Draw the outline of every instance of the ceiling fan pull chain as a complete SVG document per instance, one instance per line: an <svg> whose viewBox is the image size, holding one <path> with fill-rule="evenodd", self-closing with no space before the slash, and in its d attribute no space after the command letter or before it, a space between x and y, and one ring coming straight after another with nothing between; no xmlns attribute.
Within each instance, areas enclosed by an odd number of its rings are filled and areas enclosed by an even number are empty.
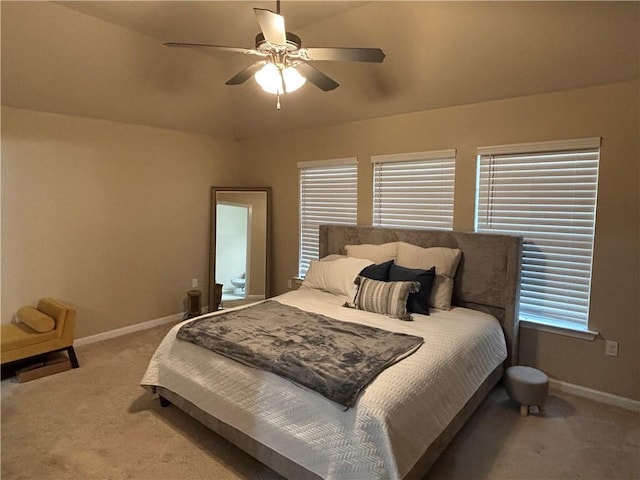
<svg viewBox="0 0 640 480"><path fill-rule="evenodd" d="M276 109L279 111L281 109L280 100L280 95L279 90L276 97Z"/></svg>
<svg viewBox="0 0 640 480"><path fill-rule="evenodd" d="M280 0L276 0L276 13L279 14L280 14Z"/></svg>

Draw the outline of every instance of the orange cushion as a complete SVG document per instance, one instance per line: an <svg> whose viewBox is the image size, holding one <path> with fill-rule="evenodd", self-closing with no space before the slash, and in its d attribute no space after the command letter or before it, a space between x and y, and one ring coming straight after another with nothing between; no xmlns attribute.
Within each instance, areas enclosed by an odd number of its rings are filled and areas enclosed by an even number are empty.
<svg viewBox="0 0 640 480"><path fill-rule="evenodd" d="M36 332L26 325L21 323L17 323L11 324L2 325L0 331L0 339L1 351L5 352L37 344L43 342L56 339L58 335L58 332L54 330L46 333L38 333Z"/></svg>
<svg viewBox="0 0 640 480"><path fill-rule="evenodd" d="M68 309L67 310L67 306L60 303L54 299L50 298L43 298L38 302L37 309L38 310L54 319L56 325L61 325L66 318Z"/></svg>
<svg viewBox="0 0 640 480"><path fill-rule="evenodd" d="M21 307L17 313L17 319L21 322L27 325L37 332L40 333L45 333L54 329L56 324L52 317L41 312L33 307Z"/></svg>

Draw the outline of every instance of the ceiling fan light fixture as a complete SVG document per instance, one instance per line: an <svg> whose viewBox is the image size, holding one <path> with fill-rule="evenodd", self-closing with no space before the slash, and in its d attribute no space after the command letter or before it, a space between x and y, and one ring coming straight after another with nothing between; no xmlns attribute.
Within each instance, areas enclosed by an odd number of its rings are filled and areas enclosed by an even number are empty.
<svg viewBox="0 0 640 480"><path fill-rule="evenodd" d="M255 73L254 77L256 81L265 92L276 95L280 95L284 93L291 93L303 86L306 80L292 65L282 70L275 64L270 62L264 65L259 71Z"/></svg>
<svg viewBox="0 0 640 480"><path fill-rule="evenodd" d="M289 93L293 92L297 90L305 84L306 78L299 73L293 66L291 66L284 69L283 74L286 92Z"/></svg>

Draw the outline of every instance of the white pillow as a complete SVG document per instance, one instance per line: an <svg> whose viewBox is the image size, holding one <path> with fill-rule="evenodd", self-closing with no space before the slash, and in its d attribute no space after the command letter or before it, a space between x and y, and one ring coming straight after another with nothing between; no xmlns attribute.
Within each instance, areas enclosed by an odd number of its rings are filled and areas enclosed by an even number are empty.
<svg viewBox="0 0 640 480"><path fill-rule="evenodd" d="M324 262L332 261L343 258L347 258L346 257L345 255L335 254L330 254L326 256L319 259L319 261Z"/></svg>
<svg viewBox="0 0 640 480"><path fill-rule="evenodd" d="M346 245L345 248L347 256L371 260L375 264L383 263L390 260L396 260L397 256L397 242L390 242L388 243L375 245L373 244Z"/></svg>
<svg viewBox="0 0 640 480"><path fill-rule="evenodd" d="M344 297L348 302L352 302L356 292L356 286L354 282L359 273L366 267L374 263L365 259L345 257L330 261L312 260L304 280L303 279L302 287L319 289L325 291Z"/></svg>
<svg viewBox="0 0 640 480"><path fill-rule="evenodd" d="M404 242L397 242L398 255L396 263L400 266L411 268L428 269L435 265L436 273L429 300L430 307L448 310L451 308L451 299L453 291L454 279L462 254L460 249L441 247L435 247L423 248Z"/></svg>

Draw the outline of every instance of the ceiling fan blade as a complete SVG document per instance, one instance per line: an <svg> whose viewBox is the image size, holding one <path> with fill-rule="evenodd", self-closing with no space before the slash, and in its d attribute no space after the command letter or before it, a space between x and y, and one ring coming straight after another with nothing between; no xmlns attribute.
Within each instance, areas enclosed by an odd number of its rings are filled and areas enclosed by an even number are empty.
<svg viewBox="0 0 640 480"><path fill-rule="evenodd" d="M277 46L287 46L284 17L267 9L253 8L258 22L266 41Z"/></svg>
<svg viewBox="0 0 640 480"><path fill-rule="evenodd" d="M382 63L385 57L384 52L378 48L302 48L299 53L301 58L311 61L352 61L365 62Z"/></svg>
<svg viewBox="0 0 640 480"><path fill-rule="evenodd" d="M263 53L253 49L242 48L238 47L232 47L216 45L206 44L193 43L173 42L165 42L164 45L170 47L188 48L195 47L213 48L218 50L236 53L250 54L251 55L266 56Z"/></svg>
<svg viewBox="0 0 640 480"><path fill-rule="evenodd" d="M238 73L224 84L228 85L238 85L243 83L254 75L258 71L259 71L265 63L262 61L258 61Z"/></svg>
<svg viewBox="0 0 640 480"><path fill-rule="evenodd" d="M340 85L329 77L314 67L306 63L300 63L295 66L296 70L310 82L319 88L324 91L330 91L338 87Z"/></svg>

